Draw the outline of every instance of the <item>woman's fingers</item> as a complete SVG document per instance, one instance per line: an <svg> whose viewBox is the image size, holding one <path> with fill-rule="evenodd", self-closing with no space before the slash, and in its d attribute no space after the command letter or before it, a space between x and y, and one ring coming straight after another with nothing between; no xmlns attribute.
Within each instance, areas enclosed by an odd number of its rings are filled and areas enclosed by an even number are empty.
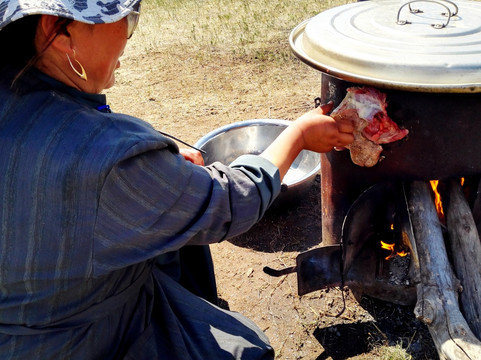
<svg viewBox="0 0 481 360"><path fill-rule="evenodd" d="M329 113L332 110L333 106L333 102L331 101L326 104L323 104L318 107L318 108L324 115Z"/></svg>
<svg viewBox="0 0 481 360"><path fill-rule="evenodd" d="M192 149L188 149L183 148L179 149L180 154L188 161L189 161L197 165L199 165L203 166L204 164L204 160L201 153L199 151Z"/></svg>
<svg viewBox="0 0 481 360"><path fill-rule="evenodd" d="M346 132L340 132L338 138L338 144L334 147L338 148L343 147L350 144L354 141L354 136L352 133Z"/></svg>

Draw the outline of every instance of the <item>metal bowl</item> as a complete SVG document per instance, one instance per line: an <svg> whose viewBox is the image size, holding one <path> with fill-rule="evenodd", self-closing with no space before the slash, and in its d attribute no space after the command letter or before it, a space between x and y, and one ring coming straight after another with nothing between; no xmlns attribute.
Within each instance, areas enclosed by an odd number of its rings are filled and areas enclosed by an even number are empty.
<svg viewBox="0 0 481 360"><path fill-rule="evenodd" d="M208 165L216 161L219 161L225 164L229 164L242 154L259 154L267 148L272 142L291 122L287 120L273 119L254 119L234 123L219 128L202 137L194 146L205 151L203 155L205 164ZM311 151L303 150L294 161L284 178L282 192L272 205L271 208L278 208L290 205L301 200L306 194L320 169L320 154Z"/></svg>

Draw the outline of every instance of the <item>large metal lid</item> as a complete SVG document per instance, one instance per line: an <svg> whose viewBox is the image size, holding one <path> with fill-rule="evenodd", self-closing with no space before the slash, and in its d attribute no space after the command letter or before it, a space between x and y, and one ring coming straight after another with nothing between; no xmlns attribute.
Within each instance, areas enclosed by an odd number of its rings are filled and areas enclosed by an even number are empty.
<svg viewBox="0 0 481 360"><path fill-rule="evenodd" d="M481 1L446 1L418 0L409 2L396 0L373 0L349 4L329 9L298 25L291 33L289 40L294 53L303 61L315 68L329 74L351 82L381 87L426 92L481 92Z"/></svg>

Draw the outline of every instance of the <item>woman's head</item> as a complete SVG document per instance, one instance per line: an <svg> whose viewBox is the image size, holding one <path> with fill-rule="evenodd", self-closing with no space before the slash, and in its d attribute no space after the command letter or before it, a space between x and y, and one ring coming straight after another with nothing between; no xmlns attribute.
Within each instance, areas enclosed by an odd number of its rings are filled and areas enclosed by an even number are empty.
<svg viewBox="0 0 481 360"><path fill-rule="evenodd" d="M24 67L32 65L51 76L71 86L87 92L96 93L114 85L114 71L119 65L118 59L122 55L127 39L131 35L139 16L140 0L118 0L114 5L112 1L77 1L73 3L67 0L51 0L47 2L40 0L31 0L27 6L20 5L21 0L0 0L0 46L11 50L15 55L0 59L0 66L8 64Z"/></svg>

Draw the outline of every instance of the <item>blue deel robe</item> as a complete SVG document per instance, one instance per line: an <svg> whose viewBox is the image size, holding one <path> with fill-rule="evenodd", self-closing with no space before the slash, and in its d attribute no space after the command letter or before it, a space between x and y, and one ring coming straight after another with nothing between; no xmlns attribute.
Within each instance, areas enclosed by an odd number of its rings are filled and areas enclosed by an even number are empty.
<svg viewBox="0 0 481 360"><path fill-rule="evenodd" d="M133 117L105 111L106 96L79 92L56 81L35 70L30 70L11 87L11 73L2 69L0 79L0 359L89 359L168 359L270 359L274 355L267 338L258 327L242 315L222 309L187 290L178 280L178 265L170 258L186 246L205 246L245 232L258 221L280 191L278 169L265 159L251 155L241 157L228 167L219 163L206 167L197 166L183 159L174 142L159 134L150 124Z"/></svg>

